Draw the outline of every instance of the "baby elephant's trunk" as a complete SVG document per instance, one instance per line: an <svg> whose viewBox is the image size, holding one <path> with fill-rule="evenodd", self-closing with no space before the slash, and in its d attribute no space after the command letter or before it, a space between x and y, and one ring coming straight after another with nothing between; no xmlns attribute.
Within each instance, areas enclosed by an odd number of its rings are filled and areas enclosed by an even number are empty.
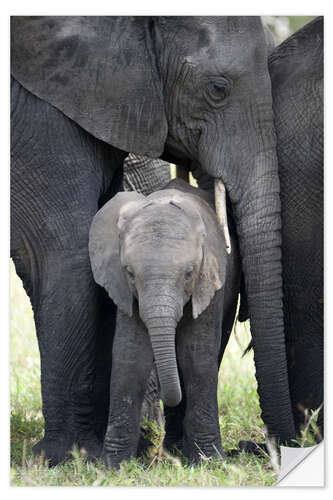
<svg viewBox="0 0 333 500"><path fill-rule="evenodd" d="M174 309L165 305L154 305L147 310L140 314L148 329L151 340L154 357L161 389L161 397L165 405L170 406L176 406L180 403L182 396L180 385L176 358L175 339L176 327L178 319Z"/></svg>

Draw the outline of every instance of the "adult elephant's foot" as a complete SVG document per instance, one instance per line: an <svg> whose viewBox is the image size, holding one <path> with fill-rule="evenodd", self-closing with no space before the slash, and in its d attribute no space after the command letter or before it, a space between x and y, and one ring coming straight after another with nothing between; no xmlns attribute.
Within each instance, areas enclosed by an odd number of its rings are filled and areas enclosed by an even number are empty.
<svg viewBox="0 0 333 500"><path fill-rule="evenodd" d="M52 467L69 460L72 458L71 451L74 444L68 439L53 439L43 438L33 447L32 451L35 456L40 456L47 461L49 466Z"/></svg>
<svg viewBox="0 0 333 500"><path fill-rule="evenodd" d="M32 450L34 455L43 457L47 461L49 466L52 467L65 462L73 458L72 452L73 448L76 443L69 439L63 438L52 439L44 438L36 444ZM92 461L100 457L103 444L96 439L90 439L88 440L83 440L77 444L80 454L87 459Z"/></svg>
<svg viewBox="0 0 333 500"><path fill-rule="evenodd" d="M165 436L163 442L163 448L171 453L175 452L177 449L182 452L183 442L183 423L185 414L186 406L186 401L185 390L183 386L181 380L181 385L183 396L182 400L178 406L172 407L164 406L165 424Z"/></svg>
<svg viewBox="0 0 333 500"><path fill-rule="evenodd" d="M238 444L240 452L242 451L253 454L259 457L263 457L268 455L268 449L265 443L258 443L250 441L239 441L239 444Z"/></svg>
<svg viewBox="0 0 333 500"><path fill-rule="evenodd" d="M137 448L137 456L139 457L146 454L150 448L154 446L154 445L151 440L144 436L141 430L139 441Z"/></svg>
<svg viewBox="0 0 333 500"><path fill-rule="evenodd" d="M164 439L163 442L163 448L169 452L172 453L176 452L178 449L181 453L182 452L183 444L182 434L180 435L173 435L167 434Z"/></svg>
<svg viewBox="0 0 333 500"><path fill-rule="evenodd" d="M103 443L96 438L95 439L93 438L94 439L81 440L79 443L79 449L80 453L82 456L88 458L86 459L90 461L94 461L99 458L100 458L102 453Z"/></svg>

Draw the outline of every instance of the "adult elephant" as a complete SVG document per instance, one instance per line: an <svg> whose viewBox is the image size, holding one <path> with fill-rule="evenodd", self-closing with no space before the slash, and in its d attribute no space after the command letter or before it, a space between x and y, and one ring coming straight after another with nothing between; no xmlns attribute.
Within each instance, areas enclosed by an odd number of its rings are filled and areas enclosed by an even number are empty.
<svg viewBox="0 0 333 500"><path fill-rule="evenodd" d="M127 152L173 159L178 163L196 160L205 172L224 183L233 206L239 238L254 342L256 369L262 412L270 434L284 441L295 436L288 384L283 322L279 184L265 33L259 17L12 17L12 73L13 77L12 118L12 220L14 261L33 305L41 358L43 410L46 435L36 448L57 464L74 441L85 447L90 455L98 453L99 441L93 415L97 404L102 435L106 395L102 390L110 347L105 347L103 331L113 329L114 317L110 304L93 282L88 255L88 231L93 215L119 188L122 164Z"/></svg>
<svg viewBox="0 0 333 500"><path fill-rule="evenodd" d="M293 414L298 436L312 412L323 405L323 18L319 17L310 22L277 47L269 59L269 69L272 81L273 106L277 139L277 149L281 190L284 311L288 372ZM323 435L323 408L318 415L317 423L320 434ZM246 302L242 301L240 319L245 320L248 316L246 310ZM256 450L250 442L241 442L241 447L249 451Z"/></svg>
<svg viewBox="0 0 333 500"><path fill-rule="evenodd" d="M281 189L282 219L284 306L289 381L293 411L297 433L304 426L306 418L305 411L317 410L323 404L323 17L314 20L298 31L276 49L269 59L269 70L272 78L273 104L277 137L277 148ZM323 433L323 409L319 412L317 424Z"/></svg>

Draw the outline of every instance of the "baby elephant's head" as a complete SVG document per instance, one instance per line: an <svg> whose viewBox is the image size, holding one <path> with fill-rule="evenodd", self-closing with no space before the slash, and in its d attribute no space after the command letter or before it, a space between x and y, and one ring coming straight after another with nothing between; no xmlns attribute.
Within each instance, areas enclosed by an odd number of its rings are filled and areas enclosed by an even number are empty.
<svg viewBox="0 0 333 500"><path fill-rule="evenodd" d="M175 340L176 325L182 316L184 305L192 298L192 317L197 318L208 306L217 290L223 286L226 273L226 249L224 237L214 212L205 201L194 195L173 189L166 189L145 197L135 192L119 193L102 208L94 217L90 231L89 250L95 281L106 289L112 299L123 312L131 316L133 311L133 299L138 299L139 313L149 332L161 387L163 402L169 406L176 406L182 400L176 361Z"/></svg>

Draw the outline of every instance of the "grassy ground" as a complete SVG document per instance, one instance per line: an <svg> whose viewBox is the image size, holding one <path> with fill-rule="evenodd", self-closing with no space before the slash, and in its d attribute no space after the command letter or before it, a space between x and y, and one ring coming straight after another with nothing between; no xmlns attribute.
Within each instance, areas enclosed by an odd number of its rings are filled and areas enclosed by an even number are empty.
<svg viewBox="0 0 333 500"><path fill-rule="evenodd" d="M276 475L271 465L269 457L261 458L243 454L229 459L223 463L219 461L204 461L200 467L193 467L177 459L173 459L153 454L144 461L134 460L121 466L120 471L107 471L102 464L89 464L74 450L74 459L69 463L50 469L39 459L31 455L31 447L43 436L43 420L41 412L39 357L30 304L11 263L11 469L11 485L38 486L46 485L81 486L215 486L275 485ZM240 439L263 441L264 435L257 394L252 352L241 359L241 355L249 340L249 331L241 325L237 329L237 337L233 334L221 367L218 390L219 414L223 446L226 452L236 448Z"/></svg>

